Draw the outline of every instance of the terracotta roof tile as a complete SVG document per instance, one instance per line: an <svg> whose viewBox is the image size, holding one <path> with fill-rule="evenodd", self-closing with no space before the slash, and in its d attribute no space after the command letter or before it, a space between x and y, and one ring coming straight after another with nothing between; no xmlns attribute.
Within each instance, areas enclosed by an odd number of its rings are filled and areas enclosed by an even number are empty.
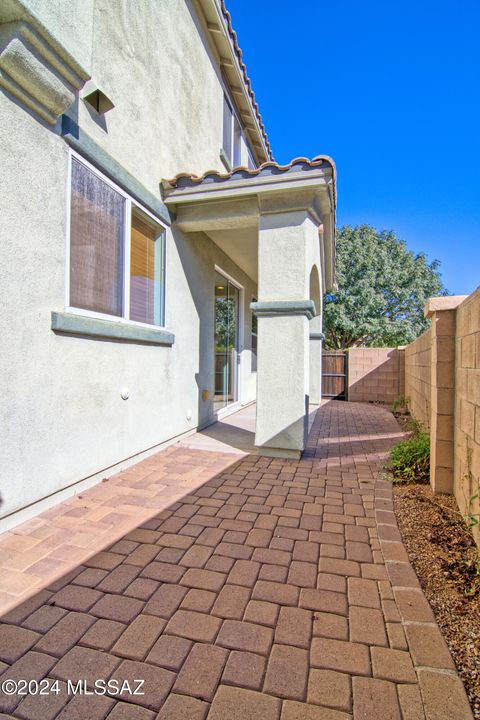
<svg viewBox="0 0 480 720"><path fill-rule="evenodd" d="M293 171L314 169L324 165L330 165L334 173L334 180L336 175L334 162L329 156L319 155L310 160L304 157L299 157L295 158L289 163L285 165L281 165L273 161L268 161L256 168L250 168L243 166L234 167L230 172L223 173L216 170L208 170L200 176L184 172L178 173L174 178L162 180L162 188L167 192L176 188L191 187L200 184L206 184L224 182L228 180L243 179L250 177L283 174Z"/></svg>

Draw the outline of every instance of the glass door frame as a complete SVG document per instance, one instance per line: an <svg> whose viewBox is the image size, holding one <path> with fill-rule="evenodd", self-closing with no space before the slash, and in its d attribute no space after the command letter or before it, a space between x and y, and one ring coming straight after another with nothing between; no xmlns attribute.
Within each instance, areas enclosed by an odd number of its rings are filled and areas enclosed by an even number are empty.
<svg viewBox="0 0 480 720"><path fill-rule="evenodd" d="M233 402L219 409L214 409L214 414L218 419L239 410L242 404L243 382L243 367L244 331L244 287L221 267L215 264L214 269L214 276L217 272L221 276L238 290L238 326L237 349L238 360L237 363L237 399ZM215 329L215 281L213 287L214 310L213 321ZM215 374L215 340L213 346L213 357L214 363L213 368Z"/></svg>

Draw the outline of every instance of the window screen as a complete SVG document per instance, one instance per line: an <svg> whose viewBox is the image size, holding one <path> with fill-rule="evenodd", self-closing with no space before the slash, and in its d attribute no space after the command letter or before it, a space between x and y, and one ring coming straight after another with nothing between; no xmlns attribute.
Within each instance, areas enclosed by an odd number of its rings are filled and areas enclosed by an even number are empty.
<svg viewBox="0 0 480 720"><path fill-rule="evenodd" d="M70 304L75 307L116 316L122 316L123 294L123 245L125 214L125 199L111 187L77 160L72 159L70 238Z"/></svg>

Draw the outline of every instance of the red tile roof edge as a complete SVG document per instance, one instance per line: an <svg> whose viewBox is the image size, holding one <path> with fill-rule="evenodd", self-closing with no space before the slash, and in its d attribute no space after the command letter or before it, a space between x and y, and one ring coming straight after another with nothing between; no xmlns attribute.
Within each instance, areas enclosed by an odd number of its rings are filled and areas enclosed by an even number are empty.
<svg viewBox="0 0 480 720"><path fill-rule="evenodd" d="M244 81L257 118L266 147L270 157L273 161L273 155L266 131L259 109L258 103L256 101L255 96L250 79L247 72L246 66L242 58L242 51L238 44L237 35L233 27L230 14L226 7L224 0L221 0L221 9L227 24L227 29L232 40L234 49L242 72Z"/></svg>
<svg viewBox="0 0 480 720"><path fill-rule="evenodd" d="M192 183L199 184L204 181L207 177L216 177L221 180L227 180L238 172L246 173L253 178L266 168L273 167L282 172L286 172L292 168L295 164L306 164L311 168L319 167L325 163L329 164L333 169L334 183L336 180L336 169L334 161L331 157L324 155L319 155L310 160L305 157L295 157L290 163L283 165L273 161L269 161L265 162L256 168L250 168L243 166L234 167L231 171L224 173L214 169L207 171L200 176L184 172L178 173L174 178L162 180L162 185L164 189L169 190L176 188L179 180L186 179Z"/></svg>

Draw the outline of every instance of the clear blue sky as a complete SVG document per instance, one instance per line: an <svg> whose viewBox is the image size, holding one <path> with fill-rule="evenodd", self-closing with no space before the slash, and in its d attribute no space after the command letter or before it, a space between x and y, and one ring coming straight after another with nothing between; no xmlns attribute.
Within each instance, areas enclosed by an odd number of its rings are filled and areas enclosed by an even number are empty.
<svg viewBox="0 0 480 720"><path fill-rule="evenodd" d="M338 170L338 225L367 223L380 228L393 229L414 252L424 251L430 259L440 259L443 281L452 294L469 294L480 284L480 0L399 0L395 2L367 0L226 0L277 162L287 162L295 156L332 155Z"/></svg>

